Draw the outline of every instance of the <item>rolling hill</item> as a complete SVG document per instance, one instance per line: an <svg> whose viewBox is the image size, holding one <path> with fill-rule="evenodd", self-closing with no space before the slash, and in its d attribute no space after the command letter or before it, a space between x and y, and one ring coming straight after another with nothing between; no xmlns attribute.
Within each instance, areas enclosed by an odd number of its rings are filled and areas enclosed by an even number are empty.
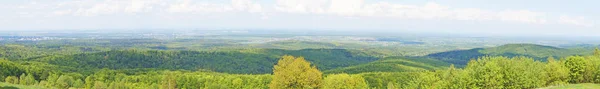
<svg viewBox="0 0 600 89"><path fill-rule="evenodd" d="M477 58L483 56L507 56L505 57L523 56L530 57L539 60L545 60L546 58L551 56L557 58L564 57L572 55L583 55L591 53L591 49L570 49L560 48L549 46L540 45L532 44L507 44L502 46L487 48L477 48L466 50L458 50L436 53L427 55L427 56L444 61L449 63L461 65L465 65L469 60Z"/></svg>
<svg viewBox="0 0 600 89"><path fill-rule="evenodd" d="M360 55L343 49L314 49L292 50L266 49L259 50L250 50L253 52L242 52L238 51L224 52L185 51L172 51L150 50L126 50L112 51L93 53L87 53L71 55L61 55L51 56L29 59L29 60L61 66L65 66L89 70L102 69L102 68L117 69L126 69L149 68L159 69L178 70L182 69L185 70L209 70L217 72L244 74L258 74L271 73L274 63L275 65L280 56L286 55L301 56L315 65L321 70L327 70L341 67L345 67L355 65L366 63L377 60L378 58Z"/></svg>
<svg viewBox="0 0 600 89"><path fill-rule="evenodd" d="M340 68L325 71L325 73L347 73L354 74L368 72L411 72L418 71L433 70L446 68L450 66L450 64L445 62L429 58L419 57L388 57L383 59L368 63L359 65Z"/></svg>

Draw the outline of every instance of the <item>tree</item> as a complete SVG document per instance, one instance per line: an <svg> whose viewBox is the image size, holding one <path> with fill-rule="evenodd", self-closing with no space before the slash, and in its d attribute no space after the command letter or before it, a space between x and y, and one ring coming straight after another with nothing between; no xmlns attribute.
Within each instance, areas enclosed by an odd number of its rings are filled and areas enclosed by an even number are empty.
<svg viewBox="0 0 600 89"><path fill-rule="evenodd" d="M13 76L9 76L5 78L5 82L13 84L19 84L19 79L17 77Z"/></svg>
<svg viewBox="0 0 600 89"><path fill-rule="evenodd" d="M286 55L285 55L278 61L277 65L275 65L273 70L274 76L274 77L269 86L272 89L298 89L315 88L319 88L320 85L322 81L322 72L318 70L315 66L313 66L302 57L298 57L298 58L292 56Z"/></svg>
<svg viewBox="0 0 600 89"><path fill-rule="evenodd" d="M56 84L57 80L60 76L56 74L50 74L46 80L46 82L44 86L47 87L52 87L56 86Z"/></svg>
<svg viewBox="0 0 600 89"><path fill-rule="evenodd" d="M364 89L368 88L368 86L363 77L356 75L340 74L334 74L326 77L324 80L323 88L326 89Z"/></svg>
<svg viewBox="0 0 600 89"><path fill-rule="evenodd" d="M422 72L415 74L418 76L415 76L412 80L408 80L410 81L407 86L403 86L400 88L407 89L435 89L441 87L439 86L443 86L442 82L439 81L443 81L434 73L436 72L429 72L425 71L427 72Z"/></svg>
<svg viewBox="0 0 600 89"><path fill-rule="evenodd" d="M84 85L86 89L91 89L94 85L95 84L94 81L95 81L92 76L87 76L84 81L85 81L85 85Z"/></svg>
<svg viewBox="0 0 600 89"><path fill-rule="evenodd" d="M72 86L75 81L73 78L73 77L67 75L63 75L59 77L56 81L56 87L57 87L61 89L66 89L72 87Z"/></svg>
<svg viewBox="0 0 600 89"><path fill-rule="evenodd" d="M96 81L95 80L94 85L92 89L108 89L108 87L104 82L100 81Z"/></svg>
<svg viewBox="0 0 600 89"><path fill-rule="evenodd" d="M239 89L243 88L243 84L244 84L243 80L241 78L237 78L233 80L232 81L232 85L234 86L231 86L237 89Z"/></svg>
<svg viewBox="0 0 600 89"><path fill-rule="evenodd" d="M570 58L569 56L565 62L565 66L569 69L569 82L574 83L579 83L584 82L585 79L584 79L583 75L585 71L585 59L583 57L579 56L571 56Z"/></svg>
<svg viewBox="0 0 600 89"><path fill-rule="evenodd" d="M556 61L553 57L549 56L547 60L548 61L546 66L545 71L547 73L548 77L548 81L546 85L557 85L566 84L568 83L569 73L569 69L564 66L560 61Z"/></svg>
<svg viewBox="0 0 600 89"><path fill-rule="evenodd" d="M73 82L72 86L76 88L84 88L84 83L81 79L77 79Z"/></svg>
<svg viewBox="0 0 600 89"><path fill-rule="evenodd" d="M399 89L393 85L395 84L391 82L388 82L387 87L387 89Z"/></svg>
<svg viewBox="0 0 600 89"><path fill-rule="evenodd" d="M32 74L26 75L28 74L23 73L20 77L20 80L19 81L21 85L35 85L36 83L36 81Z"/></svg>
<svg viewBox="0 0 600 89"><path fill-rule="evenodd" d="M175 74L171 73L166 74L163 78L162 83L162 89L177 89L177 85L175 77L173 75Z"/></svg>
<svg viewBox="0 0 600 89"><path fill-rule="evenodd" d="M595 56L600 57L600 49L599 48L595 48L594 53Z"/></svg>

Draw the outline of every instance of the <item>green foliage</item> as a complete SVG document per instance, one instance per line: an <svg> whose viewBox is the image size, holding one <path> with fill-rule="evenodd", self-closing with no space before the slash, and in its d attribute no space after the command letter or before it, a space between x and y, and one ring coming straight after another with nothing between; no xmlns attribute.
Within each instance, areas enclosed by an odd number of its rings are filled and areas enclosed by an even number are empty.
<svg viewBox="0 0 600 89"><path fill-rule="evenodd" d="M253 74L272 73L273 63L274 65L280 55L287 54L302 56L308 56L307 60L311 61L320 68L327 69L350 66L370 62L376 60L376 58L365 56L358 56L345 50L336 50L318 49L310 50L263 50L260 54L244 52L212 52L190 51L149 51L135 50L113 51L94 53L88 53L63 56L52 56L32 59L36 61L62 66L66 66L80 69L83 73L87 74L102 68L117 69L125 69L148 68L179 70L179 69L192 70L204 69L219 72L245 74Z"/></svg>
<svg viewBox="0 0 600 89"><path fill-rule="evenodd" d="M325 71L325 73L329 74L330 73L347 73L354 74L368 72L415 72L420 71L433 70L444 69L450 65L449 63L444 62L434 59L418 57L387 57L376 61L364 64L353 66L334 69Z"/></svg>
<svg viewBox="0 0 600 89"><path fill-rule="evenodd" d="M410 79L407 85L402 86L402 89L433 89L440 88L444 87L444 82L441 82L441 78L438 76L437 76L435 72L419 72L421 73L417 73L417 77L412 77L414 78Z"/></svg>
<svg viewBox="0 0 600 89"><path fill-rule="evenodd" d="M586 71L585 67L586 63L584 58L580 56L571 56L573 57L568 57L566 61L565 60L565 65L569 70L570 71L569 76L569 82L576 83L581 83L585 82L583 75Z"/></svg>
<svg viewBox="0 0 600 89"><path fill-rule="evenodd" d="M326 89L365 89L369 87L364 79L364 78L358 75L339 74L331 74L333 75L329 75L323 80L324 82L323 87L321 88Z"/></svg>
<svg viewBox="0 0 600 89"><path fill-rule="evenodd" d="M107 86L108 85L101 81L96 81L95 80L94 85L92 89L109 89L109 87Z"/></svg>
<svg viewBox="0 0 600 89"><path fill-rule="evenodd" d="M270 89L299 89L314 88L318 88L321 86L322 80L322 72L319 71L315 66L311 66L309 62L308 62L302 57L298 57L298 58L291 56L286 55L282 57L274 67L273 71L274 75L273 79L269 85Z"/></svg>
<svg viewBox="0 0 600 89"><path fill-rule="evenodd" d="M368 73L364 73L356 74L362 76L367 82L369 84L369 88L374 88L381 89L386 88L390 86L393 86L397 88L400 88L400 86L407 86L411 80L418 76L419 72L372 72ZM393 85L387 85L389 84L395 84Z"/></svg>
<svg viewBox="0 0 600 89"><path fill-rule="evenodd" d="M538 88L541 89L600 89L600 84L586 83L582 83L584 84L571 84L559 86L553 86L542 88Z"/></svg>
<svg viewBox="0 0 600 89"><path fill-rule="evenodd" d="M30 85L24 85L12 84L0 82L0 89L47 89L43 87L42 86Z"/></svg>
<svg viewBox="0 0 600 89"><path fill-rule="evenodd" d="M56 80L55 85L56 83L55 87L62 89L67 89L71 87L73 87L74 83L75 83L75 79L73 79L73 77L66 75L62 75Z"/></svg>
<svg viewBox="0 0 600 89"><path fill-rule="evenodd" d="M265 49L222 50L212 52L173 50L173 46L156 47L163 50L153 50L137 49L108 51L92 50L75 46L34 46L10 45L0 46L0 57L11 58L11 60L0 59L0 77L3 82L55 89L82 88L91 89L248 89L313 88L336 89L365 89L370 88L385 89L476 89L500 88L513 89L526 89L562 85L573 83L600 83L600 56L573 56L558 60L553 57L564 57L583 52L559 48L535 45L518 44L516 45L506 45L494 48L476 49L445 54L436 54L429 56L434 58L438 57L449 58L441 61L424 57L388 57L378 60L365 54L376 54L382 52L370 53L361 53L356 50L332 49L314 49L292 50ZM324 70L328 73L345 73L343 74L331 74L323 79L321 73L318 69ZM334 47L339 44L331 44L309 43L316 45L327 45ZM298 58L291 56L279 56L285 54L307 57L305 58ZM458 69L446 62L457 63ZM486 55L496 56L498 55L507 57L491 57ZM305 43L296 43L300 45L310 45ZM539 60L548 60L545 63ZM126 42L122 40L114 42ZM374 49L363 49L372 51ZM277 61L277 57L282 59Z"/></svg>
<svg viewBox="0 0 600 89"><path fill-rule="evenodd" d="M14 76L9 76L5 78L4 81L8 83L15 84L19 84L19 78L18 78Z"/></svg>
<svg viewBox="0 0 600 89"><path fill-rule="evenodd" d="M395 83L389 82L387 85L387 89L399 89L393 84Z"/></svg>
<svg viewBox="0 0 600 89"><path fill-rule="evenodd" d="M162 85L161 83L162 87L160 88L165 89L177 89L177 81L176 81L174 76L172 75L174 74L167 74L163 77L162 81Z"/></svg>
<svg viewBox="0 0 600 89"><path fill-rule="evenodd" d="M20 84L19 82L19 84L24 85L36 85L37 83L37 82L33 76L32 74L26 75L28 74L22 74L19 79Z"/></svg>
<svg viewBox="0 0 600 89"><path fill-rule="evenodd" d="M600 56L600 49L599 48L595 48L594 53L595 56Z"/></svg>
<svg viewBox="0 0 600 89"><path fill-rule="evenodd" d="M513 57L524 56L532 58L538 60L545 60L548 56L559 57L566 57L572 55L583 54L587 54L590 50L566 49L540 45L532 44L507 44L502 46L487 48L478 48L467 50L458 50L445 52L435 53L427 55L427 56L442 60L443 61L459 65L464 65L468 63L472 59L476 59L483 56L498 56Z"/></svg>
<svg viewBox="0 0 600 89"><path fill-rule="evenodd" d="M546 66L545 70L548 76L548 81L546 85L559 85L568 84L569 76L569 72L570 74L569 68L563 65L565 63L561 63L564 61L559 61L554 59L553 57L549 57L547 60L548 62Z"/></svg>

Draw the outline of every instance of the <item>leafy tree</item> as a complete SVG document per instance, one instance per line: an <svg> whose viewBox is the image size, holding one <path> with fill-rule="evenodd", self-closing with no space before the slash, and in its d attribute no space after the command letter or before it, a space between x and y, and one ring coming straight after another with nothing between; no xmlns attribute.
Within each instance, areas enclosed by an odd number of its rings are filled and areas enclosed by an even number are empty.
<svg viewBox="0 0 600 89"><path fill-rule="evenodd" d="M443 82L439 82L441 81L440 77L435 74L435 72L419 72L421 73L417 73L419 74L412 79L408 81L410 81L407 86L402 86L402 88L407 89L432 89L439 88L443 86Z"/></svg>
<svg viewBox="0 0 600 89"><path fill-rule="evenodd" d="M166 74L163 79L162 82L162 89L177 89L177 85L176 78L172 75L174 74Z"/></svg>
<svg viewBox="0 0 600 89"><path fill-rule="evenodd" d="M583 57L579 56L571 56L566 59L565 65L569 70L569 82L574 83L580 83L584 82L585 79L584 79L583 75L585 71L585 64L586 66L585 59Z"/></svg>
<svg viewBox="0 0 600 89"><path fill-rule="evenodd" d="M84 84L85 85L83 81L81 79L77 79L73 82L72 87L77 88L84 88Z"/></svg>
<svg viewBox="0 0 600 89"><path fill-rule="evenodd" d="M326 77L324 80L323 88L326 89L364 89L368 88L368 86L363 77L357 75L339 74L334 74Z"/></svg>
<svg viewBox="0 0 600 89"><path fill-rule="evenodd" d="M85 83L84 87L87 89L91 89L94 85L95 84L92 76L87 76L84 81L85 81Z"/></svg>
<svg viewBox="0 0 600 89"><path fill-rule="evenodd" d="M232 81L233 87L234 88L239 89L243 88L244 81L242 80L244 79L238 78L237 78Z"/></svg>
<svg viewBox="0 0 600 89"><path fill-rule="evenodd" d="M595 48L594 53L595 56L600 57L600 49L599 48Z"/></svg>
<svg viewBox="0 0 600 89"><path fill-rule="evenodd" d="M546 85L559 85L566 84L568 83L569 75L569 69L563 65L564 64L559 61L555 60L554 58L550 56L547 60L548 62L545 69L545 73L547 73L548 77L548 81Z"/></svg>
<svg viewBox="0 0 600 89"><path fill-rule="evenodd" d="M469 76L470 76L474 79L474 83L475 83L477 87L484 88L503 88L502 83L501 68L498 62L486 62L486 61L502 59L505 57L496 57L492 58L488 57L484 57L480 59L476 61L470 61L466 68L469 72Z"/></svg>
<svg viewBox="0 0 600 89"><path fill-rule="evenodd" d="M43 80L41 81L36 85L41 86L46 86L47 84L47 82Z"/></svg>
<svg viewBox="0 0 600 89"><path fill-rule="evenodd" d="M104 82L100 81L95 81L92 89L108 89L108 87Z"/></svg>
<svg viewBox="0 0 600 89"><path fill-rule="evenodd" d="M321 85L322 79L322 72L319 71L315 66L311 66L309 62L306 61L303 57L299 57L297 58L292 56L286 55L285 55L278 61L277 65L275 65L273 70L274 72L274 77L269 86L272 89L298 89L313 88L317 88Z"/></svg>
<svg viewBox="0 0 600 89"><path fill-rule="evenodd" d="M395 85L394 87L394 83L390 82L387 84L387 89L398 89Z"/></svg>
<svg viewBox="0 0 600 89"><path fill-rule="evenodd" d="M67 75L63 75L59 77L56 81L56 87L63 89L66 89L72 87L75 81L73 78L73 77Z"/></svg>
<svg viewBox="0 0 600 89"><path fill-rule="evenodd" d="M52 87L57 86L57 81L60 76L56 74L52 73L54 74L50 74L46 80L47 83L43 86L47 87Z"/></svg>
<svg viewBox="0 0 600 89"><path fill-rule="evenodd" d="M32 74L26 75L28 74L23 73L20 77L19 83L20 82L19 84L24 85L35 85L36 83L36 81Z"/></svg>
<svg viewBox="0 0 600 89"><path fill-rule="evenodd" d="M4 81L8 83L17 84L19 84L19 78L18 78L14 76L9 76L7 77L6 77Z"/></svg>

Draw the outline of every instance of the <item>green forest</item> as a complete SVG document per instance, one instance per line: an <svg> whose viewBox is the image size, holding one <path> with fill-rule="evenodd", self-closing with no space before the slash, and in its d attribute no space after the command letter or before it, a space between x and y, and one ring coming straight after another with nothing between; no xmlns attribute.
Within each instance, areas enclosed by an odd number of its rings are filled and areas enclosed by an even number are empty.
<svg viewBox="0 0 600 89"><path fill-rule="evenodd" d="M600 49L568 49L529 44L509 44L496 47L442 52L423 56L375 56L371 54L349 49L303 49L295 50L251 48L235 50L231 49L216 51L170 50L160 50L135 48L121 49L112 49L71 46L58 46L50 48L42 46L14 45L4 45L0 47L0 88L15 89L145 89L525 89L564 86L575 84L595 84L600 83Z"/></svg>

